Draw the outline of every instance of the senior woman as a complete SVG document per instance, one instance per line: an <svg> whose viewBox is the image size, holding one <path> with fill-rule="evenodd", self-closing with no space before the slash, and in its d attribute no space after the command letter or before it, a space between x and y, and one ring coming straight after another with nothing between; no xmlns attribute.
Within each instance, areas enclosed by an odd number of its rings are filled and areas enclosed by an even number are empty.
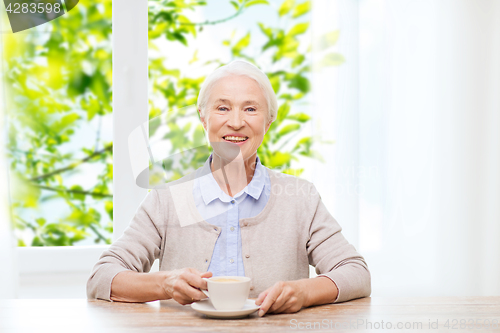
<svg viewBox="0 0 500 333"><path fill-rule="evenodd" d="M257 155L257 150L270 126L277 116L277 100L267 76L252 64L242 61L235 61L219 68L206 78L200 91L197 104L201 119L214 151L203 167L183 180L167 184L165 189L151 191L144 200L126 231L101 257L92 272L87 284L88 297L115 301L134 302L173 299L181 304L188 304L207 297L199 290L207 288L205 277L218 276L247 276L252 279L250 295L260 305L259 316L269 313L292 313L309 306L344 301L371 295L370 274L364 259L343 236L339 225L326 209L314 185L307 181L271 170L262 165ZM155 259L160 259L160 272L148 273ZM318 276L309 279L309 264L315 266Z"/></svg>

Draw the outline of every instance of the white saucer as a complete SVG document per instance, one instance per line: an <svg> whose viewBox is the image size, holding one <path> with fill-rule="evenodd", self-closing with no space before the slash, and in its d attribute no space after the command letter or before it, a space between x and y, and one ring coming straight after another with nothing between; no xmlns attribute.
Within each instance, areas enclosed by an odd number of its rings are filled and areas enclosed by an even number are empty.
<svg viewBox="0 0 500 333"><path fill-rule="evenodd" d="M255 304L255 300L249 299L248 298L243 308L239 310L216 310L213 306L209 299L205 299L197 302L192 303L191 306L194 310L201 313L213 318L232 318L234 319L239 318L243 318L256 311L261 307L256 305Z"/></svg>

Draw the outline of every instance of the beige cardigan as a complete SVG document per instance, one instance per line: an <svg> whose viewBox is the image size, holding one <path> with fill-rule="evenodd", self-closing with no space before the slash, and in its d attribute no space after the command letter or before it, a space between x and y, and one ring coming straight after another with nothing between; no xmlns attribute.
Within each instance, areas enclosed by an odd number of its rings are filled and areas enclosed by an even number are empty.
<svg viewBox="0 0 500 333"><path fill-rule="evenodd" d="M245 275L252 278L250 296L254 298L276 282L309 278L309 264L315 266L316 272L331 279L338 286L339 294L335 302L341 302L371 295L370 274L364 259L342 235L340 226L327 210L313 184L305 180L273 171L266 168L270 175L271 193L267 204L261 213L251 218L240 219L241 236ZM152 190L143 201L131 223L122 236L104 251L94 268L87 283L87 298L110 300L111 282L120 271L149 272L155 259L159 259L161 270L172 270L187 267L192 267L202 272L207 271L215 244L221 229L204 221L195 206L192 190L194 173L159 189Z"/></svg>

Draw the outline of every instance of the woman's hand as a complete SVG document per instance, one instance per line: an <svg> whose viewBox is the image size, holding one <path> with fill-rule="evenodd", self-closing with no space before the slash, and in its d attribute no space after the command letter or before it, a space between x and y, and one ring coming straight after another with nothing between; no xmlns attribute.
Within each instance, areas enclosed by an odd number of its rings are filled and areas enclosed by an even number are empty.
<svg viewBox="0 0 500 333"><path fill-rule="evenodd" d="M307 306L307 293L304 287L304 284L302 280L296 281L280 281L271 287L260 293L255 303L257 305L261 305L259 312L259 316L262 316L267 313L294 313L300 311L302 307Z"/></svg>
<svg viewBox="0 0 500 333"><path fill-rule="evenodd" d="M255 302L256 305L261 305L258 316L262 316L267 313L294 313L300 311L302 307L307 307L315 305L327 304L335 302L339 292L335 282L324 276L318 276L318 277L286 282L279 281L273 286L261 293Z"/></svg>
<svg viewBox="0 0 500 333"><path fill-rule="evenodd" d="M165 294L167 299L171 298L183 305L188 304L208 297L198 289L207 289L207 282L202 278L208 278L212 276L212 272L206 272L202 273L193 268L185 268L182 269L164 272L165 276L161 284L161 286Z"/></svg>

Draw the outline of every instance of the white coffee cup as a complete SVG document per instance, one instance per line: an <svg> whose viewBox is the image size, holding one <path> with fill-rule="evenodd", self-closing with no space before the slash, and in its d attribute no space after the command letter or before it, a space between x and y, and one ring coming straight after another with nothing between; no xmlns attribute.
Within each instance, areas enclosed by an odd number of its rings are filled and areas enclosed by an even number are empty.
<svg viewBox="0 0 500 333"><path fill-rule="evenodd" d="M206 290L202 290L209 298L212 304L216 310L238 310L243 308L248 297L250 289L250 284L251 278L239 276L216 276L218 277L204 278L207 282L208 292Z"/></svg>

